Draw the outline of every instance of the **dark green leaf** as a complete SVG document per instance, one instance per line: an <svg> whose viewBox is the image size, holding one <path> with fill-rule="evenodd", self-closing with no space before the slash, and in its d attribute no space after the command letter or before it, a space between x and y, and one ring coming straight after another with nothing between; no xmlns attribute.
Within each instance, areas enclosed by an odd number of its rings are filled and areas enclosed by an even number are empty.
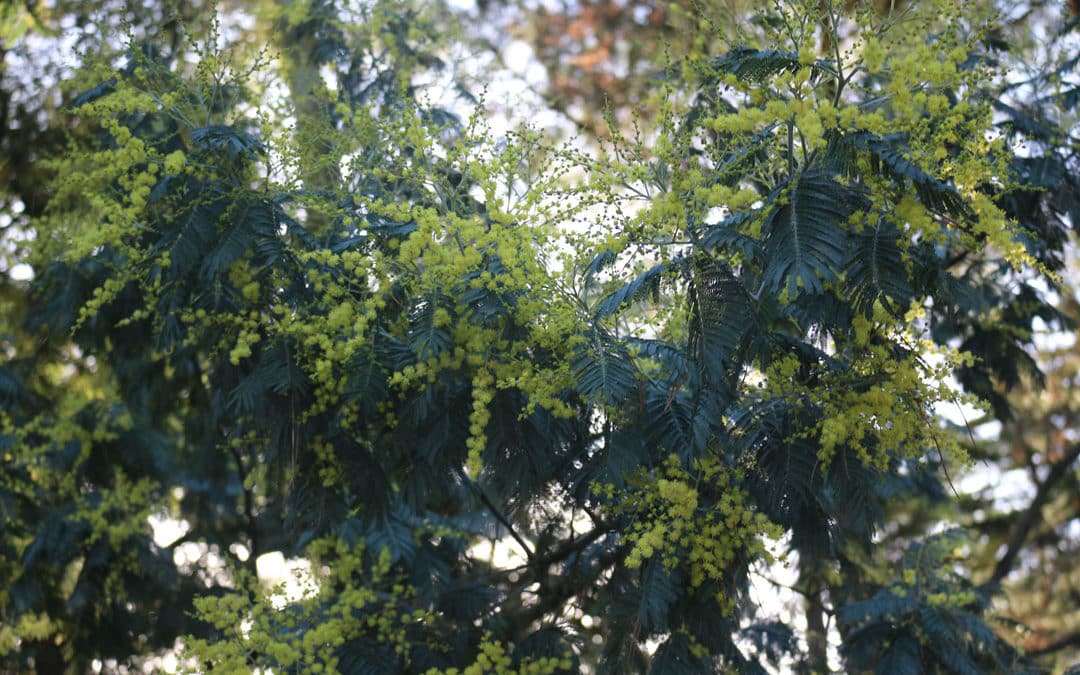
<svg viewBox="0 0 1080 675"><path fill-rule="evenodd" d="M924 672L922 667L920 649L918 641L905 631L897 637L882 658L877 667L876 671L877 675L920 675Z"/></svg>
<svg viewBox="0 0 1080 675"><path fill-rule="evenodd" d="M903 252L899 244L900 232L891 223L880 221L872 227L867 227L852 238L852 247L845 271L845 281L855 310L869 317L872 313L874 305L879 300L895 313L905 312L913 296L913 290L908 278L908 271Z"/></svg>
<svg viewBox="0 0 1080 675"><path fill-rule="evenodd" d="M620 288L600 302L594 318L598 321L615 313L625 305L642 300L651 295L656 302L659 298L660 284L664 274L669 268L668 263L659 263Z"/></svg>
<svg viewBox="0 0 1080 675"><path fill-rule="evenodd" d="M824 283L835 280L845 260L845 227L856 197L849 187L839 184L824 172L807 172L776 188L769 199L771 211L763 227L765 258L763 281L775 294L786 288L791 295L801 288L811 295L821 294L824 290Z"/></svg>
<svg viewBox="0 0 1080 675"><path fill-rule="evenodd" d="M740 79L755 82L763 81L785 71L793 73L802 68L798 53L773 49L761 50L744 47L735 47L723 56L713 60L712 65L719 71L733 74ZM818 60L810 66L815 77L825 74L835 75L835 69L828 61Z"/></svg>

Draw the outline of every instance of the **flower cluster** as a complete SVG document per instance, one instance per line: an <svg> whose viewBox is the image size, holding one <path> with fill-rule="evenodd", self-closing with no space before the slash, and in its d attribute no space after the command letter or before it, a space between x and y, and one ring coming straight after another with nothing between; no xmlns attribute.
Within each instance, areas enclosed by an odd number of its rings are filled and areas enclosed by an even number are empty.
<svg viewBox="0 0 1080 675"><path fill-rule="evenodd" d="M472 390L472 410L469 417L469 437L466 442L468 451L466 467L469 475L475 478L479 476L482 469L482 455L487 443L485 430L490 419L490 412L488 407L494 397L494 393L491 388L495 378L485 369L481 368L477 372L473 379Z"/></svg>
<svg viewBox="0 0 1080 675"><path fill-rule="evenodd" d="M738 486L741 476L712 457L698 460L692 469L686 469L676 455L670 455L663 465L650 472L643 471L633 479L625 493L617 494L613 488L606 491L613 499L612 511L633 519L625 538L630 550L625 561L628 567L638 567L656 555L668 569L679 567L687 571L690 585L696 589L707 581L724 582L730 580L729 570L740 560L745 561L761 556L768 556L764 544L765 538L778 538L782 532L754 507L745 491Z"/></svg>
<svg viewBox="0 0 1080 675"><path fill-rule="evenodd" d="M185 646L185 655L194 658L197 663L213 663L216 670L227 673L250 673L253 658L263 666L307 673L338 673L339 649L348 641L363 637L385 646L402 658L407 658L410 647L406 626L434 619L429 611L410 606L412 591L398 580L392 569L389 551L369 552L363 546L349 547L339 540L321 539L311 543L306 551L317 571L322 563L333 563L309 579L298 579L302 595L299 600L286 604L281 600L286 591L284 587L267 588L244 570L233 570L238 590L234 593L196 599L197 616L224 633L229 639L213 642L197 639Z"/></svg>
<svg viewBox="0 0 1080 675"><path fill-rule="evenodd" d="M517 668L513 667L511 657L502 643L487 637L481 641L474 663L462 668L449 668L445 670L429 669L424 675L550 675L571 670L573 662L569 655L558 657L553 656L523 659Z"/></svg>

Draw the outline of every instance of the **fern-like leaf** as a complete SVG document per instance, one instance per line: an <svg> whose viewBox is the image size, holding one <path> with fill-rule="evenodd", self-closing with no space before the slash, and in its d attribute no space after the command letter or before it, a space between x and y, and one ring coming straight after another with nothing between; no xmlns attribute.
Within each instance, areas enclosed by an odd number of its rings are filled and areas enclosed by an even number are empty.
<svg viewBox="0 0 1080 675"><path fill-rule="evenodd" d="M696 384L692 379L696 374L685 351L678 346L674 344L660 340L638 338L631 336L624 339L627 346L636 359L640 360L645 359L660 366L660 372L649 375L652 380L663 380L667 382L681 382L686 385L692 387Z"/></svg>
<svg viewBox="0 0 1080 675"><path fill-rule="evenodd" d="M740 79L753 82L761 82L782 72L795 72L804 67L797 53L792 51L770 49L762 50L739 46L732 49L725 55L713 60L712 65L719 71L733 74ZM817 60L811 66L812 76L817 77L826 74L836 77L836 69L826 60Z"/></svg>
<svg viewBox="0 0 1080 675"><path fill-rule="evenodd" d="M668 270L669 264L665 262L656 265L621 287L600 302L595 315L597 321L612 315L625 305L642 300L651 295L655 301L659 299L659 290L663 275Z"/></svg>
<svg viewBox="0 0 1080 675"><path fill-rule="evenodd" d="M224 152L229 158L234 159L241 157L252 158L265 152L265 146L249 133L230 125L210 125L194 129L190 133L190 139L195 143L203 148L212 152Z"/></svg>
<svg viewBox="0 0 1080 675"><path fill-rule="evenodd" d="M699 263L694 281L689 287L690 316L689 345L691 353L706 375L716 383L724 382L729 374L737 372L739 364L758 354L766 344L769 334L768 321L754 295L745 285L744 279L736 274L731 268L717 260L709 260Z"/></svg>
<svg viewBox="0 0 1080 675"><path fill-rule="evenodd" d="M900 596L887 589L881 589L871 599L848 603L841 610L840 617L841 623L852 624L881 619L896 620L905 616L916 608L916 600L909 596Z"/></svg>
<svg viewBox="0 0 1080 675"><path fill-rule="evenodd" d="M835 280L845 258L843 226L852 210L856 195L852 189L838 183L825 172L805 172L775 189L770 197L772 209L764 224L766 265L762 275L766 286L778 294L785 287L791 294L801 287L811 294L821 294L824 290L824 282Z"/></svg>
<svg viewBox="0 0 1080 675"><path fill-rule="evenodd" d="M662 561L655 557L646 565L641 582L641 594L638 612L638 618L643 629L649 633L666 631L668 627L668 615L672 604L678 597L681 584L672 576L675 571L666 569Z"/></svg>
<svg viewBox="0 0 1080 675"><path fill-rule="evenodd" d="M921 607L919 613L919 620L921 627L930 638L930 644L934 653L950 671L959 675L984 675L984 671L976 664L969 654L965 641L957 632L957 626L940 610L930 607Z"/></svg>
<svg viewBox="0 0 1080 675"><path fill-rule="evenodd" d="M760 242L755 238L742 232L743 228L759 219L762 215L758 209L734 214L715 224L703 226L696 245L707 250L734 251L739 253L747 260L758 260L764 255Z"/></svg>
<svg viewBox="0 0 1080 675"><path fill-rule="evenodd" d="M897 630L892 622L884 621L874 621L846 630L840 650L850 671L864 672L870 669L874 663L879 662L882 651L890 642L896 638Z"/></svg>
<svg viewBox="0 0 1080 675"><path fill-rule="evenodd" d="M402 507L399 506L392 511L370 521L365 538L368 545L375 551L388 550L393 562L404 561L410 564L415 556L416 543L414 539L413 530L408 521L407 515Z"/></svg>
<svg viewBox="0 0 1080 675"><path fill-rule="evenodd" d="M627 399L636 388L637 382L637 370L625 352L610 345L599 335L595 335L590 344L577 352L571 362L578 391L589 401L600 401L609 406L615 406Z"/></svg>
<svg viewBox="0 0 1080 675"><path fill-rule="evenodd" d="M701 675L714 672L713 668L702 658L694 656L691 651L688 637L681 633L673 633L660 647L655 654L648 675Z"/></svg>
<svg viewBox="0 0 1080 675"><path fill-rule="evenodd" d="M910 182L922 204L929 209L958 218L969 218L974 215L969 205L954 187L927 172L905 156L907 149L903 135L894 135L883 138L865 131L847 135L851 142L857 147L868 152L876 167L897 182Z"/></svg>
<svg viewBox="0 0 1080 675"><path fill-rule="evenodd" d="M747 627L740 632L741 637L748 641L758 653L767 658L770 663L778 664L785 656L797 653L798 642L794 633L790 627L780 622L773 621L756 623Z"/></svg>
<svg viewBox="0 0 1080 675"><path fill-rule="evenodd" d="M501 599L499 591L479 579L456 579L449 587L442 590L437 599L436 606L440 612L455 619L462 621L472 622L479 618L487 616L494 610Z"/></svg>
<svg viewBox="0 0 1080 675"><path fill-rule="evenodd" d="M584 283L587 287L594 281L596 277L602 270L606 269L615 263L617 259L616 253L611 250L603 250L595 256L586 269L584 275Z"/></svg>
<svg viewBox="0 0 1080 675"><path fill-rule="evenodd" d="M880 221L873 227L869 227L854 235L849 259L845 271L846 284L855 310L868 315L872 312L875 302L881 299L886 307L898 311L904 311L913 294L902 252L898 243L900 232L890 223Z"/></svg>
<svg viewBox="0 0 1080 675"><path fill-rule="evenodd" d="M439 325L437 318L441 295L437 292L420 300L414 308L408 335L408 342L419 361L424 361L450 348L453 342L452 337L445 327Z"/></svg>
<svg viewBox="0 0 1080 675"><path fill-rule="evenodd" d="M170 258L168 274L171 279L181 278L201 264L206 251L215 239L215 229L225 210L225 197L214 189L205 190L206 195L199 195L195 204L181 221L163 231L161 239L155 248L155 254L168 250Z"/></svg>
<svg viewBox="0 0 1080 675"><path fill-rule="evenodd" d="M251 246L253 239L247 216L247 209L238 207L232 218L221 225L221 232L215 245L205 254L200 270L203 279L209 281L216 279L234 262L244 255Z"/></svg>
<svg viewBox="0 0 1080 675"><path fill-rule="evenodd" d="M571 656L571 667L568 672L579 672L579 665L577 657L572 648L574 640L572 635L568 635L563 629L556 625L545 625L525 637L516 644L512 656L512 666L520 668L525 659L536 660L547 658L552 659L560 659L567 655Z"/></svg>
<svg viewBox="0 0 1080 675"><path fill-rule="evenodd" d="M905 631L895 639L879 663L875 671L877 675L920 675L923 671L921 663L920 649L918 641Z"/></svg>

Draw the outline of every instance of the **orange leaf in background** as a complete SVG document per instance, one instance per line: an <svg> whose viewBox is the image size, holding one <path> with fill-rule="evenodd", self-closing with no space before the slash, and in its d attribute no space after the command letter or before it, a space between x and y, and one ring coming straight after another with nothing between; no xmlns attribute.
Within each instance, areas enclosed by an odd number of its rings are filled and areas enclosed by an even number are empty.
<svg viewBox="0 0 1080 675"><path fill-rule="evenodd" d="M606 45L603 45L594 49L585 52L569 59L569 63L580 68L587 71L591 71L609 60L612 54Z"/></svg>

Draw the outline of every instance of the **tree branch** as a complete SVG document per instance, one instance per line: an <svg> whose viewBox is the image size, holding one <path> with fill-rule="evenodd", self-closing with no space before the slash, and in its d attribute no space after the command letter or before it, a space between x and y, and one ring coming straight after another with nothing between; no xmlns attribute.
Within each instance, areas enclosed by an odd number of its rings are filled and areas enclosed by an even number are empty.
<svg viewBox="0 0 1080 675"><path fill-rule="evenodd" d="M525 540L518 533L511 522L496 506L483 491L480 486L461 470L455 469L455 471L463 481L470 486L481 502L508 531L512 537L522 548L530 565L535 564L535 553Z"/></svg>
<svg viewBox="0 0 1080 675"><path fill-rule="evenodd" d="M548 614L563 608L566 601L572 597L579 595L593 584L600 573L609 568L625 555L625 549L615 549L604 553L596 558L596 566L589 578L594 582L589 584L573 583L563 576L545 577L540 578L539 602L535 605L527 608L521 618L521 624L527 626L541 620Z"/></svg>
<svg viewBox="0 0 1080 675"><path fill-rule="evenodd" d="M1067 475L1071 466L1080 455L1080 442L1070 448L1062 459L1052 464L1046 477L1038 486L1036 494L1027 509L1014 526L1007 543L1006 551L998 561L989 580L982 587L995 586L1009 573L1015 564L1017 556L1024 545L1030 533L1041 518L1041 508L1051 496L1052 487Z"/></svg>
<svg viewBox="0 0 1080 675"><path fill-rule="evenodd" d="M1080 647L1080 631L1060 636L1052 641L1043 646L1036 649L1026 650L1026 655L1033 658L1038 658L1071 647Z"/></svg>
<svg viewBox="0 0 1080 675"><path fill-rule="evenodd" d="M546 566L564 559L572 554L581 550L612 531L615 527L615 523L611 522L605 523L601 521L592 530L566 542L545 555L541 556L537 561L538 565Z"/></svg>

